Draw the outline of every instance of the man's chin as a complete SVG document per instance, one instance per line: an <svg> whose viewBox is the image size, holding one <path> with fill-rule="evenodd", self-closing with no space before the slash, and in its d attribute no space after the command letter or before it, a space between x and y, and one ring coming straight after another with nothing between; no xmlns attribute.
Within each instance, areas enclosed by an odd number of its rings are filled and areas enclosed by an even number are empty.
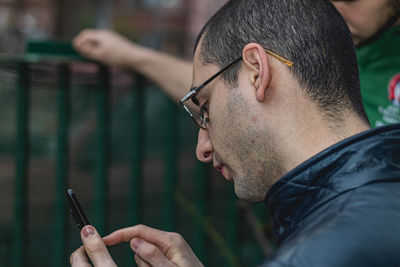
<svg viewBox="0 0 400 267"><path fill-rule="evenodd" d="M265 195L260 195L256 196L252 195L249 195L249 192L245 192L238 190L235 186L235 193L237 197L241 200L252 203L260 202L264 201Z"/></svg>

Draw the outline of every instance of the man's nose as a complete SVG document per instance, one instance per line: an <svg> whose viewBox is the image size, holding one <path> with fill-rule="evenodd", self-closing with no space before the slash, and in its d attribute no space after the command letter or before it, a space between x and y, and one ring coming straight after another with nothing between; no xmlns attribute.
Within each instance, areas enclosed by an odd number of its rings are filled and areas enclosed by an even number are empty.
<svg viewBox="0 0 400 267"><path fill-rule="evenodd" d="M198 159L199 160L205 163L212 161L213 153L213 147L207 131L208 130L200 129L198 135L198 141L196 149L196 155Z"/></svg>

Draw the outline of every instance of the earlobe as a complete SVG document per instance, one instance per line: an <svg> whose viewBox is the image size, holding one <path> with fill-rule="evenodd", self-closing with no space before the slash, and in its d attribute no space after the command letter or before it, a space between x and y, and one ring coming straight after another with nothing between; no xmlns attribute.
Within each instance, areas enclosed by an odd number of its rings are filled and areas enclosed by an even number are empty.
<svg viewBox="0 0 400 267"><path fill-rule="evenodd" d="M244 47L242 57L244 62L249 69L250 81L255 89L255 95L258 102L264 102L267 92L270 89L271 77L270 67L266 53L264 49L260 44L254 43L249 43Z"/></svg>

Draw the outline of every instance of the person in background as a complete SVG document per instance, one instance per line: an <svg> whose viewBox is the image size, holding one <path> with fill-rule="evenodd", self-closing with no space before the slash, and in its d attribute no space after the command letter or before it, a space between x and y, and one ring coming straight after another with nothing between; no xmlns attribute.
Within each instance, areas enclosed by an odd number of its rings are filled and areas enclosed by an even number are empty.
<svg viewBox="0 0 400 267"><path fill-rule="evenodd" d="M332 0L332 2L344 18L352 34L354 43L356 47L361 84L361 91L367 115L372 126L379 126L385 124L400 122L400 111L399 98L395 93L400 84L400 0ZM91 30L87 29L77 35L73 42L75 49L85 56L113 66L117 66L138 72L157 83L173 100L178 101L190 84L192 72L192 63L164 53L141 46L129 41L117 33L106 30Z"/></svg>
<svg viewBox="0 0 400 267"><path fill-rule="evenodd" d="M396 266L400 263L400 227L400 138L400 124L393 124L371 129L362 104L356 56L351 35L345 22L332 4L326 0L230 0L212 16L199 34L195 47L191 88L179 101L199 128L196 155L201 162L213 164L226 180L232 182L238 197L249 202L265 201L273 220L273 227L278 246L274 254L264 262L262 266L327 266L377 267ZM129 242L138 266L203 266L182 236L140 225L118 230L102 239L93 226L87 225L81 231L83 246L75 251L70 258L72 267L89 266L89 258L94 266L116 266L106 246Z"/></svg>
<svg viewBox="0 0 400 267"><path fill-rule="evenodd" d="M357 54L363 102L367 115L372 126L379 126L381 125L400 122L400 112L399 97L395 95L396 88L400 86L400 0L363 0L349 1L331 0L346 21L352 34Z"/></svg>

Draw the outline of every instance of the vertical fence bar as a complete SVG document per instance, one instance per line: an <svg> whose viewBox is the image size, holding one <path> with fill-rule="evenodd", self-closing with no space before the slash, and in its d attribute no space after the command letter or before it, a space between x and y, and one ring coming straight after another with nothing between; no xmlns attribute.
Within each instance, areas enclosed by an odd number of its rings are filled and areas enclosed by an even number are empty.
<svg viewBox="0 0 400 267"><path fill-rule="evenodd" d="M237 203L237 199L236 195L234 191L234 187L232 185L232 189L231 198L228 205L228 219L229 217L228 226L228 241L231 247L231 249L234 254L234 255L238 255L237 238L237 233L238 229L237 225L238 217L237 219L238 214Z"/></svg>
<svg viewBox="0 0 400 267"><path fill-rule="evenodd" d="M67 184L68 170L68 157L69 153L68 149L69 117L69 111L70 99L69 95L70 91L70 72L68 64L63 64L58 67L58 92L57 97L58 119L57 147L56 170L55 201L55 245L54 258L55 266L65 266L68 261L67 252L67 229L66 225L67 221L65 202L65 192Z"/></svg>
<svg viewBox="0 0 400 267"><path fill-rule="evenodd" d="M208 207L208 201L207 201L209 193L209 169L207 164L197 162L195 170L196 170L196 174L194 176L196 180L195 182L196 194L195 204L201 215L205 218L207 213ZM204 229L198 224L196 231L194 248L197 256L206 266L208 265L206 261L206 237Z"/></svg>
<svg viewBox="0 0 400 267"><path fill-rule="evenodd" d="M144 93L145 79L143 76L137 75L135 78L135 82L133 86L132 99L133 110L132 111L132 125L133 123L132 142L130 164L130 172L128 206L128 225L135 225L140 223L142 218L143 202L143 164L143 160L145 140L144 106ZM132 250L127 246L125 254L124 261L126 265L132 262Z"/></svg>
<svg viewBox="0 0 400 267"><path fill-rule="evenodd" d="M177 119L177 106L168 98L168 104L167 109L165 115L165 157L165 168L164 193L163 202L164 206L163 211L163 226L165 230L170 231L175 230L176 216L176 207L175 201L173 195L176 188L177 180L177 152L178 142Z"/></svg>
<svg viewBox="0 0 400 267"><path fill-rule="evenodd" d="M109 142L110 138L109 131L109 115L110 101L109 97L110 85L110 74L108 68L102 65L99 65L98 78L99 81L97 111L97 123L98 127L97 132L97 143L98 155L95 181L94 214L94 218L93 222L100 234L104 234L106 230L107 204L108 190L107 186L109 157L110 150L109 149Z"/></svg>
<svg viewBox="0 0 400 267"><path fill-rule="evenodd" d="M29 65L26 63L18 63L18 74L17 97L17 136L16 159L15 171L16 175L15 180L15 200L14 213L15 217L14 230L14 245L13 266L17 267L26 265L26 261L28 254L27 248L28 240L27 228L28 226L28 211L27 206L28 200L27 173L29 157L29 105L30 83L30 74Z"/></svg>
<svg viewBox="0 0 400 267"><path fill-rule="evenodd" d="M142 194L143 190L142 181L142 172L143 174L142 166L144 150L145 137L144 112L144 94L145 78L138 75L136 78L134 88L132 93L133 101L133 134L131 165L130 189L129 200L129 224L134 225L138 224L140 221L142 213Z"/></svg>

